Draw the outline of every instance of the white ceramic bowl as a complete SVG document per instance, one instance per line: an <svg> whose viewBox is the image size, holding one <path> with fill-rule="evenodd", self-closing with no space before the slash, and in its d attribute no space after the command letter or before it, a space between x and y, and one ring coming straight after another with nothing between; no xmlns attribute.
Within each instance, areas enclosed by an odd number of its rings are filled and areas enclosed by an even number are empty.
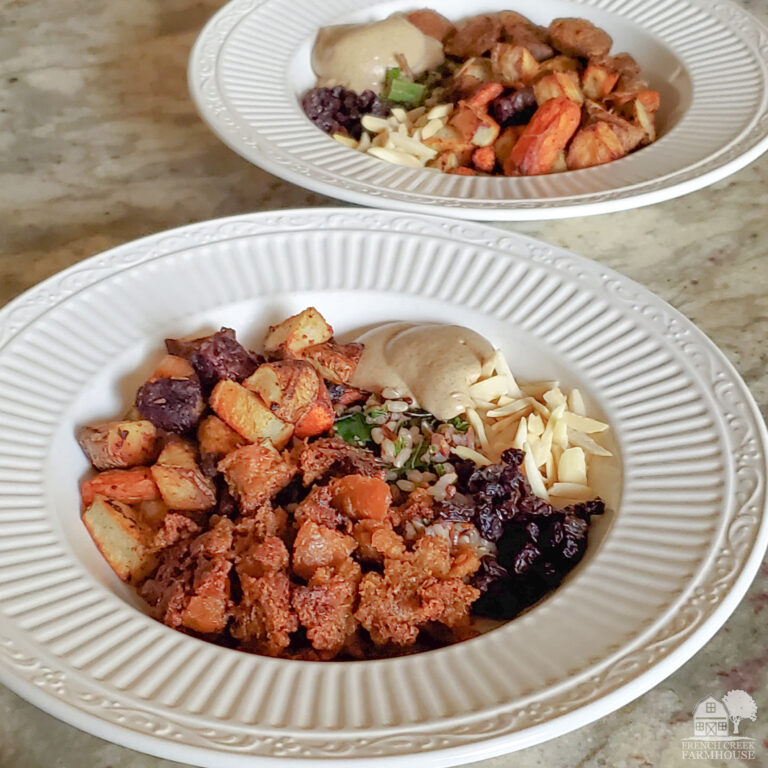
<svg viewBox="0 0 768 768"><path fill-rule="evenodd" d="M183 762L220 767L252 765L255 757L338 764L352 759L436 766L465 762L531 745L590 722L622 705L659 682L700 648L736 606L759 566L766 544L766 429L746 388L725 358L690 322L648 291L601 265L532 239L482 226L429 217L371 210L319 209L258 214L197 224L136 241L79 263L16 299L0 312L0 680L39 707L103 738ZM456 322L476 329L503 349L520 379L557 378L584 391L591 411L609 420L622 467L605 492L613 509L590 537L588 555L562 587L522 616L474 640L414 656L379 661L313 663L260 657L210 644L174 631L151 619L131 588L117 581L80 522L78 484L88 465L74 438L75 426L120 413L150 369L165 337L227 324L255 347L266 325L312 304L341 332L394 318Z"/></svg>
<svg viewBox="0 0 768 768"><path fill-rule="evenodd" d="M515 9L544 25L559 16L584 16L612 34L615 50L632 52L661 96L660 137L654 144L617 161L590 169L533 177L465 177L393 165L340 145L311 124L300 107L300 96L315 83L309 59L317 28L331 23L372 21L420 5L409 0L370 3L365 0L294 0L289 9L282 0L231 0L206 24L191 53L188 72L190 89L203 119L226 144L250 161L283 178L320 193L361 204L433 213L450 208L451 216L474 219L507 220L557 218L604 213L658 202L698 189L731 174L759 156L768 145L768 32L754 17L728 0L587 0L543 0L515 5ZM508 9L509 0L488 0L470 9L462 0L437 0L429 5L454 20L475 12Z"/></svg>

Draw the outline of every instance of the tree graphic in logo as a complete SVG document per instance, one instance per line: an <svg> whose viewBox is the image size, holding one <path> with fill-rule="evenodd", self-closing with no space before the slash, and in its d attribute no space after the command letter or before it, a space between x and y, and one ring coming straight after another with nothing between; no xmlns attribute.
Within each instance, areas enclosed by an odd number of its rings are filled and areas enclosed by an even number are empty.
<svg viewBox="0 0 768 768"><path fill-rule="evenodd" d="M755 701L746 691L739 689L727 691L722 701L728 711L728 715L734 727L734 735L739 735L739 723L744 719L748 719L754 722L757 717L757 706Z"/></svg>

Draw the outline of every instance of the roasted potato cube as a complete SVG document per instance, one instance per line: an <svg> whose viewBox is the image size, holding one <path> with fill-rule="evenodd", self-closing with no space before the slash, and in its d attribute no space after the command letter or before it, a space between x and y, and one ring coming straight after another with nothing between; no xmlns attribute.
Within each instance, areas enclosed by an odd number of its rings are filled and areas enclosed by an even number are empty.
<svg viewBox="0 0 768 768"><path fill-rule="evenodd" d="M608 123L601 121L578 130L569 147L566 160L569 169L581 169L606 163L623 157L626 153L618 137Z"/></svg>
<svg viewBox="0 0 768 768"><path fill-rule="evenodd" d="M577 103L565 97L559 97L545 102L536 112L513 147L508 160L504 167L506 173L512 164L524 175L536 175L551 172L559 155L578 128L581 118L581 108Z"/></svg>
<svg viewBox="0 0 768 768"><path fill-rule="evenodd" d="M151 379L164 378L189 378L195 376L195 371L189 362L183 358L175 355L168 354L161 359L154 371L150 377Z"/></svg>
<svg viewBox="0 0 768 768"><path fill-rule="evenodd" d="M322 382L313 366L308 361L291 359L262 365L247 379L243 382L243 386L258 395L276 417L290 423L295 423L317 398Z"/></svg>
<svg viewBox="0 0 768 768"><path fill-rule="evenodd" d="M571 72L578 73L580 69L580 64L578 60L572 57L563 55L558 55L541 62L539 68L540 74L559 72Z"/></svg>
<svg viewBox="0 0 768 768"><path fill-rule="evenodd" d="M608 123L620 141L625 153L630 152L647 139L646 133L642 128L619 116L605 109L594 101L586 100L584 107L584 119L581 127L602 121Z"/></svg>
<svg viewBox="0 0 768 768"><path fill-rule="evenodd" d="M356 369L363 351L363 345L358 343L339 344L332 340L323 344L316 345L306 348L302 354L302 359L308 361L324 379L333 383L345 385L349 383Z"/></svg>
<svg viewBox="0 0 768 768"><path fill-rule="evenodd" d="M448 172L457 169L466 163L471 162L471 157L474 149L468 149L460 152L448 150L442 152L435 158L427 163L427 167L438 169L442 172Z"/></svg>
<svg viewBox="0 0 768 768"><path fill-rule="evenodd" d="M195 446L190 442L177 437L173 436L166 443L158 457L155 463L160 465L191 468L195 468L197 465Z"/></svg>
<svg viewBox="0 0 768 768"><path fill-rule="evenodd" d="M589 99L601 99L606 97L612 90L616 84L619 76L617 72L611 70L605 66L590 62L586 68L582 76L582 87L584 96Z"/></svg>
<svg viewBox="0 0 768 768"><path fill-rule="evenodd" d="M131 504L159 499L159 492L148 467L137 467L130 469L121 469L104 471L83 483L81 487L82 502L85 507L90 506L97 494L109 499Z"/></svg>
<svg viewBox="0 0 768 768"><path fill-rule="evenodd" d="M147 420L126 420L105 423L80 428L77 433L77 439L83 450L95 468L99 470L123 468L149 464L154 461L158 451L158 437L157 430L153 423Z"/></svg>
<svg viewBox="0 0 768 768"><path fill-rule="evenodd" d="M306 347L326 342L333 337L333 329L313 306L298 314L288 318L276 326L271 326L265 340L265 348L267 352L280 354L285 357L297 357Z"/></svg>
<svg viewBox="0 0 768 768"><path fill-rule="evenodd" d="M268 438L277 448L283 448L293 434L293 426L276 417L260 397L236 382L224 379L217 384L210 396L210 404L216 415L248 441L253 442Z"/></svg>
<svg viewBox="0 0 768 768"><path fill-rule="evenodd" d="M252 512L270 499L279 491L286 486L297 472L297 467L290 459L283 456L269 442L259 442L239 448L225 456L218 464L218 470L222 472L230 492L239 502L244 512Z"/></svg>
<svg viewBox="0 0 768 768"><path fill-rule="evenodd" d="M505 175L513 175L517 169L515 163L510 159L513 147L524 130L524 126L510 126L504 129L494 146L496 156L498 161L501 165Z"/></svg>
<svg viewBox="0 0 768 768"><path fill-rule="evenodd" d="M121 580L138 583L150 573L155 564L154 553L152 546L153 530L132 506L97 494L83 514L83 521L99 550Z"/></svg>
<svg viewBox="0 0 768 768"><path fill-rule="evenodd" d="M494 143L498 137L500 130L500 125L481 108L473 106L468 102L460 102L459 107L449 120L449 125L457 130L463 142L467 142L475 146L488 146Z"/></svg>
<svg viewBox="0 0 768 768"><path fill-rule="evenodd" d="M201 454L214 454L222 456L246 444L246 440L224 422L216 416L211 415L202 420L198 428L197 435Z"/></svg>
<svg viewBox="0 0 768 768"><path fill-rule="evenodd" d="M584 102L584 96L578 82L577 76L573 73L563 72L553 72L539 79L533 86L536 101L539 106L552 99L563 97L567 98L580 105Z"/></svg>
<svg viewBox="0 0 768 768"><path fill-rule="evenodd" d="M163 501L169 509L183 511L204 511L212 508L216 502L216 493L212 482L204 476L199 467L190 467L156 464L151 467L152 476L158 488Z"/></svg>
<svg viewBox="0 0 768 768"><path fill-rule="evenodd" d="M453 90L455 94L463 98L472 94L479 87L493 80L493 72L490 59L483 57L473 57L466 60L453 77Z"/></svg>
<svg viewBox="0 0 768 768"><path fill-rule="evenodd" d="M329 392L324 382L320 379L320 386L315 400L296 422L294 435L299 438L304 438L319 435L331 429L335 420L335 410L332 403Z"/></svg>
<svg viewBox="0 0 768 768"><path fill-rule="evenodd" d="M494 79L507 86L514 86L520 83L528 84L533 81L539 71L539 65L528 48L507 43L497 43L491 50L491 62Z"/></svg>

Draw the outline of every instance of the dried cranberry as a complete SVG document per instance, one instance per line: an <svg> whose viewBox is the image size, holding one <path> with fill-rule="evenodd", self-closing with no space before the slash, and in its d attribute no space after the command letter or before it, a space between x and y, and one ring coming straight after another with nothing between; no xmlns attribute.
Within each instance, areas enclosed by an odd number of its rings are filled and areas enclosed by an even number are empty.
<svg viewBox="0 0 768 768"><path fill-rule="evenodd" d="M371 90L366 90L359 94L339 86L331 88L315 88L308 91L302 98L302 108L309 119L319 128L329 134L339 133L359 138L362 132L361 117L367 113L383 117L390 114L392 108Z"/></svg>

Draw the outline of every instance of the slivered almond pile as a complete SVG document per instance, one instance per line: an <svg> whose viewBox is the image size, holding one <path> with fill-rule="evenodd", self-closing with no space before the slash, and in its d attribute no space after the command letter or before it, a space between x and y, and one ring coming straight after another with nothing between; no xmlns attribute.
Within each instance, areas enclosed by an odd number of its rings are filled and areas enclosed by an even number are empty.
<svg viewBox="0 0 768 768"><path fill-rule="evenodd" d="M400 107L393 108L390 116L386 118L378 117L370 114L363 116L361 123L365 130L359 141L342 134L334 134L333 138L345 145L376 157L399 165L420 168L438 156L437 150L426 145L422 141L434 136L445 128L454 110L453 104L445 103L428 108L422 106L407 111Z"/></svg>
<svg viewBox="0 0 768 768"><path fill-rule="evenodd" d="M469 390L475 406L466 412L466 417L475 433L479 450L459 446L452 449L457 455L483 466L497 462L502 452L510 447L522 450L525 455L523 467L532 489L540 498L573 501L584 501L598 496L589 485L589 464L592 457L609 457L613 455L595 438L608 429L608 424L587 416L583 399L578 388L565 393L555 381L532 382L524 385L517 384L502 353L498 351L484 365L479 379Z"/></svg>

